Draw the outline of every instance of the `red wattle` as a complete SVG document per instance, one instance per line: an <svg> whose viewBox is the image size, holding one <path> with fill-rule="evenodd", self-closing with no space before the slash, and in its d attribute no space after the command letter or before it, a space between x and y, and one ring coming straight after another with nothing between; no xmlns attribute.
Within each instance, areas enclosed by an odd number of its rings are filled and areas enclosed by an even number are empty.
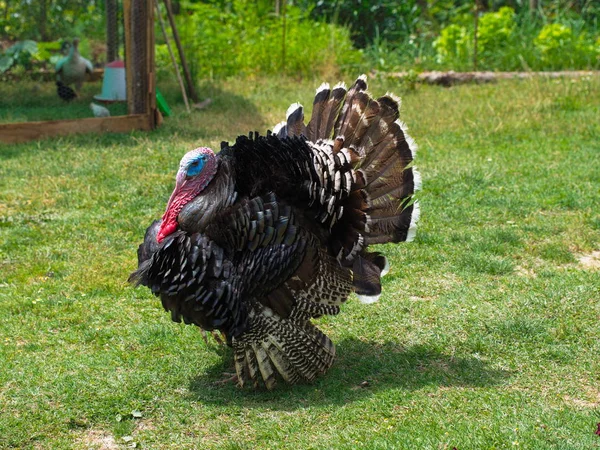
<svg viewBox="0 0 600 450"><path fill-rule="evenodd" d="M177 225L176 221L169 222L163 221L157 235L157 242L160 243L164 240L164 238L172 233L177 230Z"/></svg>

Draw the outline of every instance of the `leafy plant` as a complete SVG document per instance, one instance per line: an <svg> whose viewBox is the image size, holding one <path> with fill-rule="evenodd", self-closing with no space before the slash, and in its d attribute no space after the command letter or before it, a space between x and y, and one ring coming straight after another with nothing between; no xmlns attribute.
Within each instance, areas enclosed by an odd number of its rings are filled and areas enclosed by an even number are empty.
<svg viewBox="0 0 600 450"><path fill-rule="evenodd" d="M29 39L40 41L51 41L63 36L84 36L88 38L103 38L105 28L105 2L96 0L92 1L86 0L18 0L0 2L1 13L0 18L0 37L8 40Z"/></svg>
<svg viewBox="0 0 600 450"><path fill-rule="evenodd" d="M372 1L354 0L338 1L317 1L311 11L311 17L315 20L322 20L325 16L331 22L341 24L350 28L352 41L359 48L364 48L378 40L393 42L402 42L416 29L421 15L421 8L416 0L401 1L389 0L378 0Z"/></svg>
<svg viewBox="0 0 600 450"><path fill-rule="evenodd" d="M26 68L29 68L32 58L38 52L38 47L36 42L29 40L26 40L17 42L6 50L0 58L0 73L4 73L16 64L20 64Z"/></svg>
<svg viewBox="0 0 600 450"><path fill-rule="evenodd" d="M468 58L471 53L472 43L472 36L468 31L466 27L452 24L444 28L441 32L439 37L432 43L437 53L437 62L440 63L462 64Z"/></svg>
<svg viewBox="0 0 600 450"><path fill-rule="evenodd" d="M594 46L594 42L589 40L586 33L581 33L578 37L574 34L572 28L566 26L558 23L554 23L545 25L534 40L534 44L541 54L542 59L550 68L579 67L587 62L592 63L600 54L599 37Z"/></svg>
<svg viewBox="0 0 600 450"><path fill-rule="evenodd" d="M479 21L478 32L478 48L483 58L489 58L500 51L504 46L510 45L510 40L516 26L515 19L515 11L509 7L502 7L496 12L490 12L482 15Z"/></svg>
<svg viewBox="0 0 600 450"><path fill-rule="evenodd" d="M496 12L488 12L480 15L477 33L478 68L490 70L549 70L593 68L599 65L600 48L586 28L586 24L580 19L573 19L569 22L569 16L555 16L554 19L566 22L558 22L548 23L541 28L540 18L524 13L518 15L511 7L502 7ZM471 68L474 48L474 23L459 15L454 22L441 29L440 36L432 43L436 53L436 63L444 68L460 69Z"/></svg>
<svg viewBox="0 0 600 450"><path fill-rule="evenodd" d="M317 23L308 17L308 12L292 6L286 6L285 14L276 15L270 8L259 8L260 2L256 4L248 0L234 0L229 7L221 9L214 5L202 3L181 3L181 8L186 12L177 16L178 25L193 74L197 78L217 78L240 75L253 76L263 74L287 74L295 76L306 76L325 71L359 64L361 56L352 46L348 29L321 21ZM156 54L159 73L170 72L170 60L165 47L159 45Z"/></svg>

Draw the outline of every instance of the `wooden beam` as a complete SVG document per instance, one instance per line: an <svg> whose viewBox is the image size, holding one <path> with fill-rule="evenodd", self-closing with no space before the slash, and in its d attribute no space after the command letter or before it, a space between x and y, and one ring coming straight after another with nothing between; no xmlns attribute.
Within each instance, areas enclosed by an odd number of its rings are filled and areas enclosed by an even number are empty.
<svg viewBox="0 0 600 450"><path fill-rule="evenodd" d="M178 65L170 43L170 39L169 39L163 19L161 14L158 0L155 0L156 12L157 16L169 54L170 55L173 67L183 98L186 108L187 113L190 113L190 108L188 100L186 91L183 83Z"/></svg>
<svg viewBox="0 0 600 450"><path fill-rule="evenodd" d="M172 9L171 0L164 0L166 8L168 20L169 20L173 35L174 40L176 44L180 58L189 93L189 95L195 103L199 103L199 97L196 92L195 88L187 62L185 56L176 25Z"/></svg>
<svg viewBox="0 0 600 450"><path fill-rule="evenodd" d="M154 113L150 114L108 117L104 118L90 118L66 120L0 124L0 142L7 143L16 143L55 136L77 133L88 133L92 132L103 133L117 133L128 132L132 130L152 130L155 126L155 120Z"/></svg>
<svg viewBox="0 0 600 450"><path fill-rule="evenodd" d="M160 123L162 118L157 108L156 99L156 82L155 59L155 45L154 22L154 4L153 0L146 0L147 16L147 33L146 37L147 47L147 56L146 60L147 80L148 112L151 118L151 125L152 129L156 128Z"/></svg>

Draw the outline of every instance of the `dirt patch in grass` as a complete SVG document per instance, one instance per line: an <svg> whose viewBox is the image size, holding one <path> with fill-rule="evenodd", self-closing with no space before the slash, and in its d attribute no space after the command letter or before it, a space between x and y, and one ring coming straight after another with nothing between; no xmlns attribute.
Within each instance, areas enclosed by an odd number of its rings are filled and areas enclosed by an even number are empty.
<svg viewBox="0 0 600 450"><path fill-rule="evenodd" d="M598 270L600 269L600 251L593 251L592 253L584 255L580 255L578 258L579 262L583 267L587 269Z"/></svg>
<svg viewBox="0 0 600 450"><path fill-rule="evenodd" d="M566 401L580 408L593 409L597 409L600 405L600 394L595 400L583 399L575 398L567 396L565 398Z"/></svg>
<svg viewBox="0 0 600 450"><path fill-rule="evenodd" d="M537 278L537 275L533 269L524 267L520 265L517 265L515 269L515 273L520 276L533 278Z"/></svg>
<svg viewBox="0 0 600 450"><path fill-rule="evenodd" d="M90 429L85 431L85 434L78 439L78 444L77 448L99 450L117 450L119 447L114 437L109 433L103 430L98 430Z"/></svg>

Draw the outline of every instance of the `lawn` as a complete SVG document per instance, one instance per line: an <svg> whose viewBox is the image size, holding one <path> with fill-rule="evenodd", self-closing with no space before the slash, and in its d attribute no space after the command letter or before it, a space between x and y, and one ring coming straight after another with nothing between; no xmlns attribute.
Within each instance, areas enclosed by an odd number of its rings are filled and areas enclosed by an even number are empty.
<svg viewBox="0 0 600 450"><path fill-rule="evenodd" d="M146 288L131 288L125 280L136 265L136 250L146 226L164 211L181 155L200 144L215 147L251 130L264 130L281 120L289 103L300 100L310 109L312 93L321 80L264 79L203 84L200 92L214 100L210 108L187 115L171 94L175 115L154 133L74 136L0 148L0 448L65 449L112 448L301 449L600 449L600 436L595 434L600 417L600 77L575 80L527 80L448 88L420 86L413 92L391 79L372 79L371 90L377 94L388 90L403 94L403 118L420 147L418 161L424 184L419 235L413 243L381 246L393 263L379 304L361 305L352 297L339 316L319 319L319 325L337 345L338 359L328 374L310 385L282 386L269 393L213 384L232 368L231 352L213 342L205 344L197 328L174 323Z"/></svg>

